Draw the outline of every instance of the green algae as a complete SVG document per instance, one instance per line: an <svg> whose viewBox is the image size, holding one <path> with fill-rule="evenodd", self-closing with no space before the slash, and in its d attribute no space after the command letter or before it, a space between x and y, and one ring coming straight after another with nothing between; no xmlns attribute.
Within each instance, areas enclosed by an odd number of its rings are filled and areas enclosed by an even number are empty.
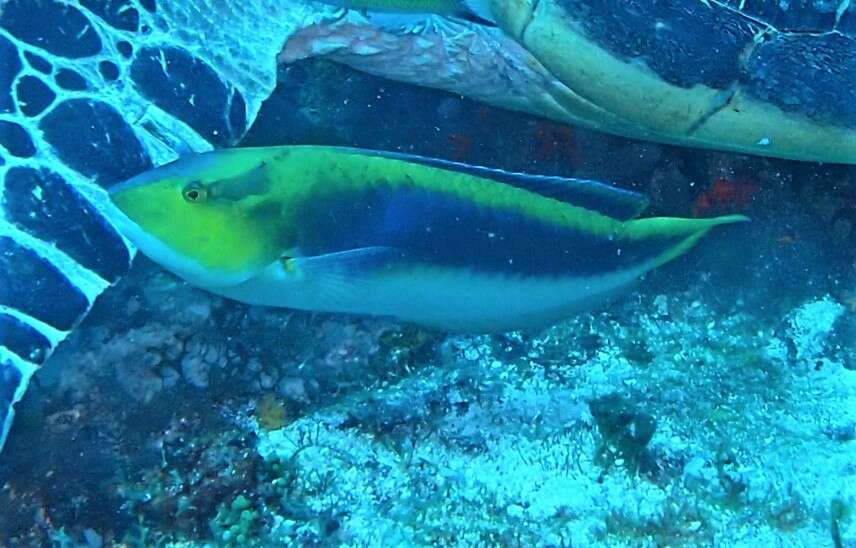
<svg viewBox="0 0 856 548"><path fill-rule="evenodd" d="M211 531L217 539L227 546L247 546L258 528L260 514L258 510L254 509L252 501L243 495L238 495L230 504L225 503L221 504L217 514L210 523Z"/></svg>

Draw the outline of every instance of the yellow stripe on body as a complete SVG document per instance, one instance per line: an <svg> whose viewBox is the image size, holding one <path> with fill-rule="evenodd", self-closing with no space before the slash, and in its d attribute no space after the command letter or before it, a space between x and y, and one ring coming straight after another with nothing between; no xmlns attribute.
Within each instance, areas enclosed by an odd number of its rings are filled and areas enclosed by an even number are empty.
<svg viewBox="0 0 856 548"><path fill-rule="evenodd" d="M445 169L335 147L295 146L280 147L271 164L272 175L279 181L271 191L279 194L279 198L295 205L300 201L335 193L358 192L375 188L415 188L446 194L486 209L498 209L522 214L544 222L585 231L602 236L613 235L621 231L623 223L606 215L490 179Z"/></svg>
<svg viewBox="0 0 856 548"><path fill-rule="evenodd" d="M279 182L271 189L282 201L292 203L294 208L311 207L312 199L336 193L352 193L381 187L392 188L415 188L446 194L471 203L485 209L496 209L521 214L546 223L587 232L595 236L620 238L639 240L705 233L716 225L746 220L743 216L731 216L708 219L692 219L664 217L632 220L623 222L598 212L490 179L446 169L334 147L295 146L269 149L274 157L270 167L272 176Z"/></svg>

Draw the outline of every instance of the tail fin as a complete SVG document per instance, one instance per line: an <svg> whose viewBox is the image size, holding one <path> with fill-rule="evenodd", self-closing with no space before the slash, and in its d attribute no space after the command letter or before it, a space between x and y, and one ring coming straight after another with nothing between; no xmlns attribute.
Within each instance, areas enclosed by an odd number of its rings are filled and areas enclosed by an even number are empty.
<svg viewBox="0 0 856 548"><path fill-rule="evenodd" d="M622 236L631 240L640 239L667 239L676 241L650 262L649 268L653 269L673 260L687 252L708 232L716 226L750 221L748 216L737 214L704 219L659 217L632 220L627 222Z"/></svg>

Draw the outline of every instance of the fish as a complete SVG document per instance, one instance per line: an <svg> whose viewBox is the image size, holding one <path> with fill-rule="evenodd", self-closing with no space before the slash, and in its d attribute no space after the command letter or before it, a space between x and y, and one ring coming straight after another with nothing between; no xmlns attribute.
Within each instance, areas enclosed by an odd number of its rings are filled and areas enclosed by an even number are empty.
<svg viewBox="0 0 856 548"><path fill-rule="evenodd" d="M223 149L185 157L122 182L109 190L119 230L148 257L192 284L219 295L245 303L322 312L381 316L447 332L488 333L541 328L607 301L632 286L643 274L684 254L714 227L749 220L741 214L708 218L639 217L648 200L640 194L591 180L524 174L407 154L337 147L300 145L292 146Z"/></svg>

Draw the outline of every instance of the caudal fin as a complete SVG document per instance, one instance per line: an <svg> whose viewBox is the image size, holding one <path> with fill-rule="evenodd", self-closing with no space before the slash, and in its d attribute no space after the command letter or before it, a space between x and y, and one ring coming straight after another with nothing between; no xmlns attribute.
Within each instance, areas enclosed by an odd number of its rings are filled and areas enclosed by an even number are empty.
<svg viewBox="0 0 856 548"><path fill-rule="evenodd" d="M751 221L748 216L737 214L718 217L701 219L687 218L657 217L632 220L627 222L622 236L631 240L649 239L654 240L668 240L672 242L663 252L652 259L649 265L650 269L656 268L682 255L688 251L705 235L716 226Z"/></svg>

